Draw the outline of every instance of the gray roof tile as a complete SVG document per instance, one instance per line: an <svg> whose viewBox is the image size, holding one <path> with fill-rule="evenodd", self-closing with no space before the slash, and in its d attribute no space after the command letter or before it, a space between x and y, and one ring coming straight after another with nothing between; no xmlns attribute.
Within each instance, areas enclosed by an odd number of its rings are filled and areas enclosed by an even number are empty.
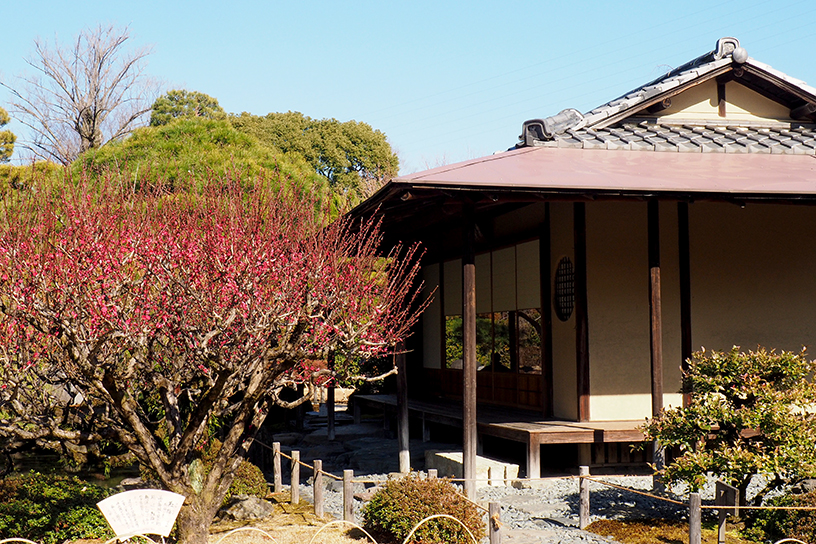
<svg viewBox="0 0 816 544"><path fill-rule="evenodd" d="M604 149L644 151L711 152L744 153L806 154L816 155L816 126L812 125L768 127L743 127L710 125L700 126L685 124L681 125L661 123L656 120L628 119L607 128L570 130L563 134L557 135L555 140L557 147L574 147L588 149ZM550 145L546 141L540 145Z"/></svg>

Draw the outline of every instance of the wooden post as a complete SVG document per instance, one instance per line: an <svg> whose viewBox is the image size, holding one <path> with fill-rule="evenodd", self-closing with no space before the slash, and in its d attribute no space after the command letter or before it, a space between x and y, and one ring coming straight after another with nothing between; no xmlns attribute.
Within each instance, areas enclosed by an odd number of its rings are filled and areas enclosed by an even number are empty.
<svg viewBox="0 0 816 544"><path fill-rule="evenodd" d="M410 472L409 427L409 422L407 372L406 356L404 343L400 342L396 347L397 351L395 358L396 367L398 372L396 377L397 385L398 433L399 457L399 472L405 474Z"/></svg>
<svg viewBox="0 0 816 544"><path fill-rule="evenodd" d="M681 340L681 369L685 372L688 368L688 361L692 356L693 347L692 338L691 303L690 253L689 214L689 208L687 203L681 201L678 205L678 240L679 262L680 300ZM683 403L687 407L690 402L690 396L688 392L684 394Z"/></svg>
<svg viewBox="0 0 816 544"><path fill-rule="evenodd" d="M315 516L322 519L324 515L324 488L322 466L322 460L316 459L314 462L313 487L314 507L314 512Z"/></svg>
<svg viewBox="0 0 816 544"><path fill-rule="evenodd" d="M648 202L647 215L648 241L649 283L650 337L651 381L651 394L652 416L657 417L663 409L663 352L662 329L662 307L661 284L659 211L659 200L653 199ZM652 445L654 467L658 470L664 468L664 450L656 440ZM655 478L655 489L663 488L660 482Z"/></svg>
<svg viewBox="0 0 816 544"><path fill-rule="evenodd" d="M292 451L291 454L292 459L291 462L291 478L290 482L291 504L295 505L299 504L299 494L300 472L300 451Z"/></svg>
<svg viewBox="0 0 816 544"><path fill-rule="evenodd" d="M584 529L589 525L590 513L590 504L589 479L581 477L579 480L579 529ZM588 466L579 466L579 476L589 476L590 472Z"/></svg>
<svg viewBox="0 0 816 544"><path fill-rule="evenodd" d="M541 477L541 469L540 458L541 446L533 434L528 434L527 449L527 477L531 479L536 479Z"/></svg>
<svg viewBox="0 0 816 544"><path fill-rule="evenodd" d="M501 544L501 523L500 519L501 511L500 504L495 502L490 502L488 505L488 522L489 544Z"/></svg>
<svg viewBox="0 0 816 544"><path fill-rule="evenodd" d="M475 256L475 221L473 203L466 203L464 216L463 265L463 426L463 470L465 495L471 500L475 499L475 476L477 444L476 395L477 384L476 361L476 313Z"/></svg>
<svg viewBox="0 0 816 544"><path fill-rule="evenodd" d="M578 421L588 421L590 417L590 366L588 320L586 237L586 208L584 202L574 203L573 209L574 213L575 299L576 355L576 365L578 412Z"/></svg>
<svg viewBox="0 0 816 544"><path fill-rule="evenodd" d="M295 427L297 431L302 431L304 428L304 420L305 402L295 407L295 416L296 418ZM302 398L305 393L305 386L302 384L297 384L297 392L298 398Z"/></svg>
<svg viewBox="0 0 816 544"><path fill-rule="evenodd" d="M354 522L353 497L353 482L352 482L354 473L353 470L344 470L343 475L343 520L347 521Z"/></svg>
<svg viewBox="0 0 816 544"><path fill-rule="evenodd" d="M438 470L436 469L428 469L427 472L427 478L430 479L436 479L438 476Z"/></svg>
<svg viewBox="0 0 816 544"><path fill-rule="evenodd" d="M335 385L331 385L327 386L327 397L326 401L327 417L327 432L328 440L333 441L336 439L335 422Z"/></svg>
<svg viewBox="0 0 816 544"><path fill-rule="evenodd" d="M280 493L282 490L282 482L281 459L281 450L279 442L273 442L273 489L274 493Z"/></svg>
<svg viewBox="0 0 816 544"><path fill-rule="evenodd" d="M553 399L554 395L553 382L553 355L552 322L551 232L550 204L545 202L545 213L544 220L539 229L540 304L542 325L541 329L541 360L542 414L547 419L553 416Z"/></svg>
<svg viewBox="0 0 816 544"><path fill-rule="evenodd" d="M715 485L715 504L722 507L718 509L718 544L725 544L726 522L728 515L738 516L740 511L736 508L739 498L739 490L735 487L718 480Z"/></svg>
<svg viewBox="0 0 816 544"><path fill-rule="evenodd" d="M699 493L691 493L689 499L689 544L701 544L701 498Z"/></svg>

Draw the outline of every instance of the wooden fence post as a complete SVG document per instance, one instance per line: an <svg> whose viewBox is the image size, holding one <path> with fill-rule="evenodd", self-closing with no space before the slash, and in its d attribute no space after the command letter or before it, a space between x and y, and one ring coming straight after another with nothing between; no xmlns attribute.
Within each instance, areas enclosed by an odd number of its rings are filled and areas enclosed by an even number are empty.
<svg viewBox="0 0 816 544"><path fill-rule="evenodd" d="M281 456L280 442L273 442L273 480L274 484L273 487L274 493L280 493L282 490Z"/></svg>
<svg viewBox="0 0 816 544"><path fill-rule="evenodd" d="M500 517L501 511L500 504L495 502L490 502L488 506L488 522L489 544L501 544L501 524Z"/></svg>
<svg viewBox="0 0 816 544"><path fill-rule="evenodd" d="M346 521L354 522L353 499L353 483L352 481L354 474L353 470L344 470L343 475L343 519Z"/></svg>
<svg viewBox="0 0 816 544"><path fill-rule="evenodd" d="M322 519L324 515L324 491L322 465L322 460L316 459L313 463L314 467L313 482L314 512L315 516Z"/></svg>
<svg viewBox="0 0 816 544"><path fill-rule="evenodd" d="M689 499L689 544L701 544L701 498L699 493L691 493Z"/></svg>
<svg viewBox="0 0 816 544"><path fill-rule="evenodd" d="M291 504L295 505L299 504L299 491L300 469L300 451L292 451L291 454L292 459L291 462Z"/></svg>
<svg viewBox="0 0 816 544"><path fill-rule="evenodd" d="M579 528L583 530L589 525L590 511L590 503L589 480L584 476L589 476L589 466L579 466Z"/></svg>

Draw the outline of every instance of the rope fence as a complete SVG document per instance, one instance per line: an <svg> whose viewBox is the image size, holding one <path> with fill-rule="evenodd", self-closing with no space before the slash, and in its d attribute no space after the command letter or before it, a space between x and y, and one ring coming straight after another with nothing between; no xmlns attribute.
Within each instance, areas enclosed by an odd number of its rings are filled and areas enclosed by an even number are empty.
<svg viewBox="0 0 816 544"><path fill-rule="evenodd" d="M700 494L695 492L689 494L689 501L685 502L668 497L627 487L590 476L588 466L581 466L578 475L560 477L563 479L578 479L579 507L579 529L585 529L590 523L590 482L611 488L671 504L688 510L689 528L689 544L701 544L702 532L702 510L715 510L719 511L718 543L724 544L726 519L729 514L735 514L740 510L797 510L801 511L816 510L814 506L762 506L738 505L734 495L721 495L718 482L717 503L703 505ZM323 475L343 483L343 521L354 523L354 484L365 484L382 485L389 480L365 478L354 479L353 470L344 470L342 478L322 470L322 460L315 460L313 465L300 461L300 451L292 451L290 455L281 451L280 443L275 442L271 447L256 440L262 446L273 451L273 484L275 493L283 492L281 462L281 457L290 460L290 500L293 505L299 504L300 466L313 471L314 513L322 519L324 513L324 492ZM463 494L458 494L470 504L488 514L487 521L490 544L501 544L500 503L491 502L486 507ZM511 482L532 482L552 480L552 478L489 478L445 478L449 482L462 483L467 481L490 484L503 481L506 485ZM427 479L437 478L437 470L428 469ZM723 488L734 489L723 484Z"/></svg>

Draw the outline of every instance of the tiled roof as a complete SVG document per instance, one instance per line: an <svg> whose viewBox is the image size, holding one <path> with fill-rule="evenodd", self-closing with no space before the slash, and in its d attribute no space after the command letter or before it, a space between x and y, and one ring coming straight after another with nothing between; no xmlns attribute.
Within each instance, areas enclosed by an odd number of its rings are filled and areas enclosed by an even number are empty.
<svg viewBox="0 0 816 544"><path fill-rule="evenodd" d="M534 146L566 148L662 151L670 152L803 154L816 155L816 125L760 127L704 124L662 124L654 120L629 120L601 129L588 129L568 130L551 140L536 141Z"/></svg>
<svg viewBox="0 0 816 544"><path fill-rule="evenodd" d="M530 146L696 152L816 154L816 126L806 117L805 122L754 124L723 119L722 123L683 121L644 117L652 106L659 108L659 103L688 87L733 71L747 83L775 92L778 99L793 107L808 104L816 105L816 89L765 64L750 58L735 38L723 38L717 41L717 49L697 58L646 84L584 114L572 109L544 119L534 119L524 123L519 147Z"/></svg>

